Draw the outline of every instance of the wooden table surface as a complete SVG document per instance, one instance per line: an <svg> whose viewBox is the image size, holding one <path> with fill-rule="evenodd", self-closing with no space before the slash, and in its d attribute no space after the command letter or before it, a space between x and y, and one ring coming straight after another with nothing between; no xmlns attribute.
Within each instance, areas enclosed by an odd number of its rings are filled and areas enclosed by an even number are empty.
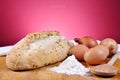
<svg viewBox="0 0 120 80"><path fill-rule="evenodd" d="M94 75L88 76L83 76L85 77L81 76L73 75L72 76L63 74L56 73L51 71L46 70L46 69L54 66L59 64L59 63L45 67L33 70L25 71L13 71L7 68L6 66L5 59L7 57L3 56L1 57L0 58L0 80L120 80L120 76L119 72L116 76L110 77L105 77L107 78L103 77L99 77ZM120 60L117 60L114 65L119 71L120 73Z"/></svg>

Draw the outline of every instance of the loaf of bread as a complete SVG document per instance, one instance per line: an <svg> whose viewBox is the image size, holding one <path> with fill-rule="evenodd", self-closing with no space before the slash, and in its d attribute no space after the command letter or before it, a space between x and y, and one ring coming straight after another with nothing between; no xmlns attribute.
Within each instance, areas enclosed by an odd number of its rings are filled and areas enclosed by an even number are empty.
<svg viewBox="0 0 120 80"><path fill-rule="evenodd" d="M45 31L41 32L31 33L29 34L13 46L13 47L9 53L6 57L6 64L9 69L14 70L27 70L39 68L47 65L50 64L57 63L55 62L61 61L65 59L69 53L69 51L72 46L71 44L66 38L59 35L59 32L55 31Z"/></svg>

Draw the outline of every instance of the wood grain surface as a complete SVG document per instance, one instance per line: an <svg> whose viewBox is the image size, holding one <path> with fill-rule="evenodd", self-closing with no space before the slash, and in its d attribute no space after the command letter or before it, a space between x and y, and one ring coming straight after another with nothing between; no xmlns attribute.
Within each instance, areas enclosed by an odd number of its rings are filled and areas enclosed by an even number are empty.
<svg viewBox="0 0 120 80"><path fill-rule="evenodd" d="M0 58L0 80L120 80L120 76L119 72L116 76L110 77L101 77L93 75L86 76L82 77L84 76L72 75L72 76L64 74L61 74L46 70L46 69L57 65L60 63L58 63L51 65L41 68L33 70L25 71L13 71L7 68L6 66L5 59L7 57L3 56L1 57ZM114 65L119 71L120 73L120 60L118 59L115 63Z"/></svg>

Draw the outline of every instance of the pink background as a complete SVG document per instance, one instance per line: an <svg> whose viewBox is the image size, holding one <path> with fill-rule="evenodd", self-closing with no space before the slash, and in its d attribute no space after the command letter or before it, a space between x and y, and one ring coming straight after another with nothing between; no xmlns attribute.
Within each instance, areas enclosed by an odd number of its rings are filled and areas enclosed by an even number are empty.
<svg viewBox="0 0 120 80"><path fill-rule="evenodd" d="M119 44L120 42L120 34L119 30L120 24L120 0L0 0L0 46L9 45L14 44L22 38L28 33L32 32L48 30L58 30L61 34L61 35L65 36L69 39L73 39L76 37L82 37L87 35L92 36L96 39L101 40L108 37L114 38Z"/></svg>

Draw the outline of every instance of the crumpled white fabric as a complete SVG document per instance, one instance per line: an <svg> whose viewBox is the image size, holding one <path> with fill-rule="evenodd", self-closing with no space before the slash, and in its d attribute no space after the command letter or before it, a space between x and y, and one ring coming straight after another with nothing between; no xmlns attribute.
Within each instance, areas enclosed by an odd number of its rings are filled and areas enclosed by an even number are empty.
<svg viewBox="0 0 120 80"><path fill-rule="evenodd" d="M13 46L13 45L9 46L0 47L0 56L7 55L10 51Z"/></svg>

